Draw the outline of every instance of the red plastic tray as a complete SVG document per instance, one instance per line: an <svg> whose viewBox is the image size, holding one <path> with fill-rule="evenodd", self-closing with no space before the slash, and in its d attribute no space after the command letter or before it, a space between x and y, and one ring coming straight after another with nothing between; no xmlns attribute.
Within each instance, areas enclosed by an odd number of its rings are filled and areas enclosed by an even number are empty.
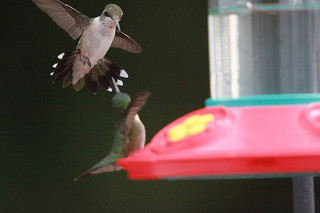
<svg viewBox="0 0 320 213"><path fill-rule="evenodd" d="M284 175L288 175L300 173L320 173L320 102L307 105L261 106L251 107L236 107L230 108L219 106L203 108L192 112L172 122L156 134L148 145L144 148L126 158L119 159L117 163L128 171L129 179L161 179L166 178L220 176L227 177L255 175L253 176ZM208 115L212 115L213 119L205 124L205 128L197 134L187 135L179 140L173 141L168 134L169 130L178 125L183 123L190 117Z"/></svg>

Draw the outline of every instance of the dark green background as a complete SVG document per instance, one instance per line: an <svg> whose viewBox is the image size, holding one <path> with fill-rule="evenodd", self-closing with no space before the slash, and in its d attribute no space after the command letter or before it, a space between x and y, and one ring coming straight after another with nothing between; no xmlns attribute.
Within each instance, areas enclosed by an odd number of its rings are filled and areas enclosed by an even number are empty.
<svg viewBox="0 0 320 213"><path fill-rule="evenodd" d="M292 212L292 192L290 179L285 179L164 181L129 181L124 171L90 177L76 183L71 180L91 166L108 153L111 146L114 121L114 115L110 103L113 94L100 90L93 96L86 88L77 93L70 87L62 89L60 83L51 85L52 78L49 74L58 54L75 48L76 43L45 14L28 0L1 0L1 21L0 77L1 94L0 145L1 170L0 177L0 212ZM160 1L140 0L113 0L124 10L124 16L121 22L122 29L144 47L144 53L135 55L118 49L112 49L107 56L126 69L130 77L124 81L123 91L132 95L144 89L153 93L140 115L147 128L147 142L158 131L167 124L182 115L204 106L204 100L209 96L207 32L207 2L190 0L164 0ZM101 0L64 1L91 17L99 15L106 4L111 2ZM319 179L316 178L317 206L320 211L320 188Z"/></svg>

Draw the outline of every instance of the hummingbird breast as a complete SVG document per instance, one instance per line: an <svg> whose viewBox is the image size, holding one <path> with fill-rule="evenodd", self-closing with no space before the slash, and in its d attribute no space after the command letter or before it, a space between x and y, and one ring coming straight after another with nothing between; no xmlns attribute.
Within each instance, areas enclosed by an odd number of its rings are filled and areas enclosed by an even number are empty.
<svg viewBox="0 0 320 213"><path fill-rule="evenodd" d="M141 121L138 114L136 114L134 118L134 122L128 136L129 138L129 143L126 148L126 154L129 155L144 147L145 143L146 136L146 132L144 124Z"/></svg>
<svg viewBox="0 0 320 213"><path fill-rule="evenodd" d="M100 21L99 17L95 17L92 21L88 28L84 31L77 46L80 51L80 54L77 59L75 59L73 67L73 83L76 83L80 79L90 72L91 69L97 64L99 60L103 58L109 49L112 43L115 36L115 28L113 23L114 21L110 18L109 22L111 23L108 25L104 24ZM83 62L85 60L82 58L89 59L89 60L91 66Z"/></svg>

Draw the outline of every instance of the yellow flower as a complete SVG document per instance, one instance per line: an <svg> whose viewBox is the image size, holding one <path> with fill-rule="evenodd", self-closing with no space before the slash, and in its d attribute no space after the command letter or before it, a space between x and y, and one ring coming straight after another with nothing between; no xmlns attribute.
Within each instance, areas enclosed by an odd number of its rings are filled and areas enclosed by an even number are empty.
<svg viewBox="0 0 320 213"><path fill-rule="evenodd" d="M172 142L176 142L183 139L184 138L189 135L196 135L202 132L206 129L206 125L212 121L213 121L214 117L212 114L206 114L202 115L194 115L187 118L181 123L176 125L173 127L168 131L168 135L171 141Z"/></svg>

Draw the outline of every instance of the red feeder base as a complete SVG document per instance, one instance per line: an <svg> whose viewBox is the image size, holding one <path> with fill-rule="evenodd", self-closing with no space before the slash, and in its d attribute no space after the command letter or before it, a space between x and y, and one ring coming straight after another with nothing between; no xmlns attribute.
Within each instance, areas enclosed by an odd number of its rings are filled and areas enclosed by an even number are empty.
<svg viewBox="0 0 320 213"><path fill-rule="evenodd" d="M190 113L172 122L157 133L146 147L126 158L119 159L117 163L127 171L130 179L162 179L166 178L213 177L264 176L292 175L299 173L320 173L320 102L307 105L258 106L254 107L238 107L228 108L219 106L203 108Z"/></svg>

